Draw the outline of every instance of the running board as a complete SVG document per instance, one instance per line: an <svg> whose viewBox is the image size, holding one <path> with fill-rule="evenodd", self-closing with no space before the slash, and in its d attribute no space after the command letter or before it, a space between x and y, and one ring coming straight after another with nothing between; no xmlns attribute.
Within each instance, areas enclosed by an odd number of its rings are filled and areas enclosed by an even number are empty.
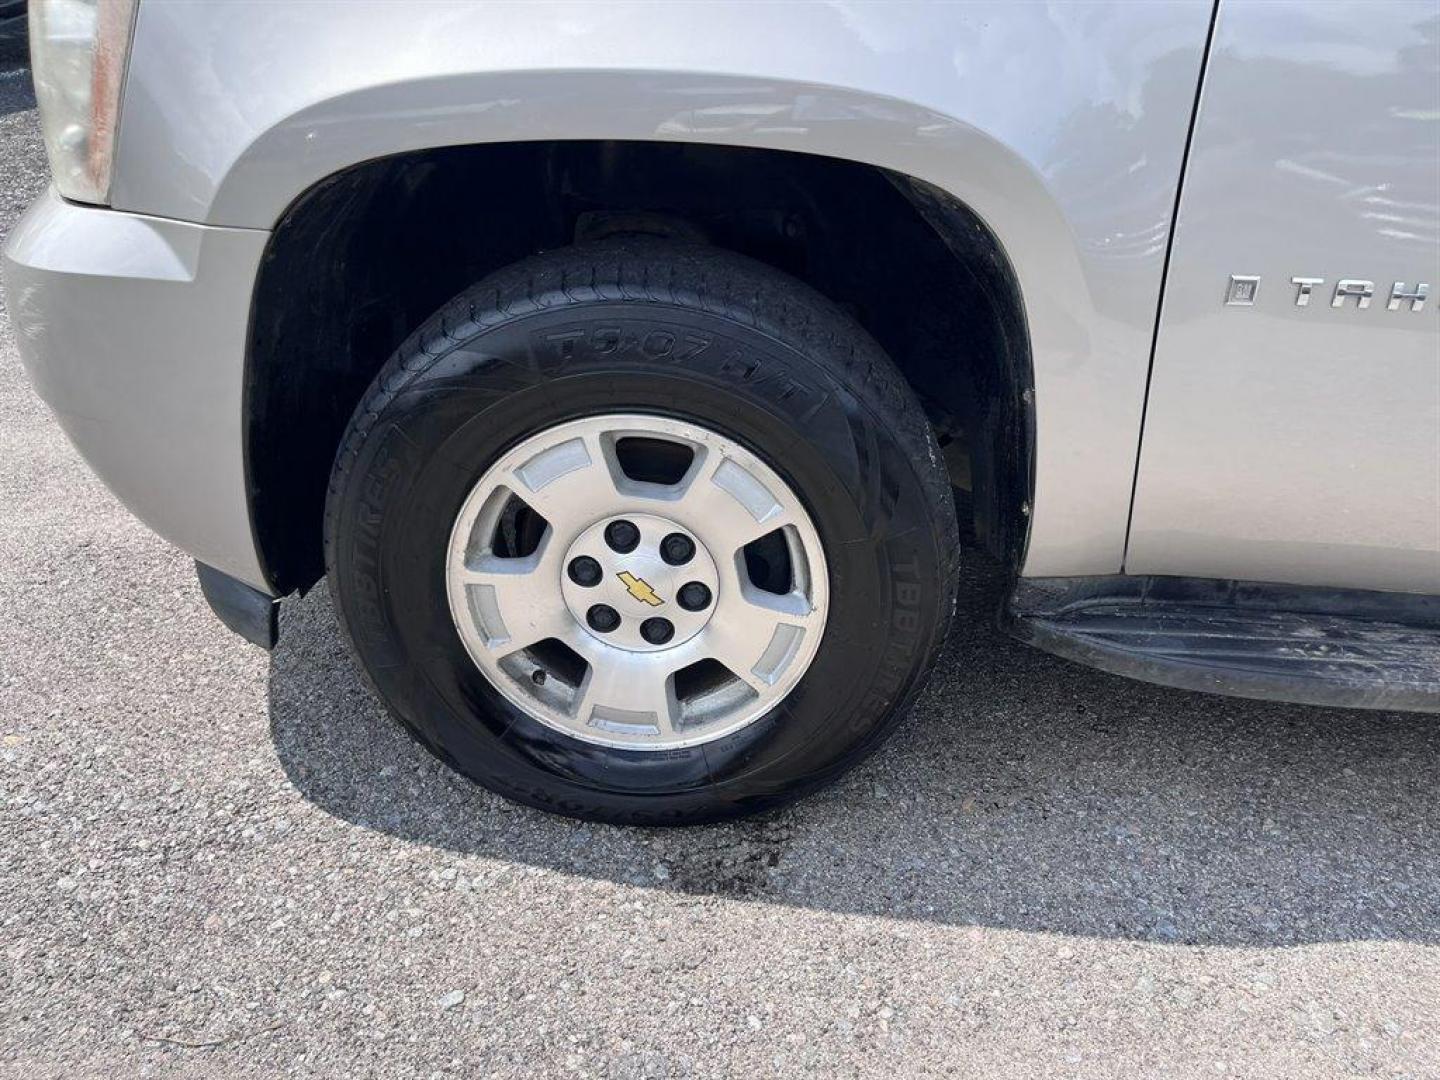
<svg viewBox="0 0 1440 1080"><path fill-rule="evenodd" d="M1088 578L1021 578L1002 611L1002 625L1015 637L1050 653L1113 673L1172 687L1243 697L1345 707L1440 712L1440 596L1419 595L1188 578L1115 576Z"/></svg>

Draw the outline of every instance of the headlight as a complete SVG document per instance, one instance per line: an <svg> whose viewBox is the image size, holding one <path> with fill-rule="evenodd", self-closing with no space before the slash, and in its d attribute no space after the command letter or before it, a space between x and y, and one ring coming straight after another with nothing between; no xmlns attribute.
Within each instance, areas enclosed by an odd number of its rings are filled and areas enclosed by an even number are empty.
<svg viewBox="0 0 1440 1080"><path fill-rule="evenodd" d="M43 137L55 184L62 196L78 201L103 204L108 199L114 136L135 5L134 0L31 0L29 7L29 31L32 69Z"/></svg>

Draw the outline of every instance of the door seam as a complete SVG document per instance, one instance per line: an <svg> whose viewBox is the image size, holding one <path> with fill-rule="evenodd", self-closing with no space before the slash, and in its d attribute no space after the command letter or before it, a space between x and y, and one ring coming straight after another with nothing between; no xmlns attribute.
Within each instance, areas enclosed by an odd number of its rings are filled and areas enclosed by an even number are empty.
<svg viewBox="0 0 1440 1080"><path fill-rule="evenodd" d="M1121 574L1125 573L1128 565L1131 534L1133 527L1148 408L1171 260L1178 228L1183 192L1201 108L1222 0L1214 0L1197 78L1197 84L1182 155L1162 267L1142 402L1142 409L1136 443L1132 481L1121 561Z"/></svg>

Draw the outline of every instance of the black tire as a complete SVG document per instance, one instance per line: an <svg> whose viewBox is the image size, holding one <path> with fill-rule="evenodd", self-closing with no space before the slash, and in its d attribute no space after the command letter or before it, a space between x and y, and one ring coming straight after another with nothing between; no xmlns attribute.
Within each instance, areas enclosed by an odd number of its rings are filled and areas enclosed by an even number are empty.
<svg viewBox="0 0 1440 1080"><path fill-rule="evenodd" d="M767 266L721 250L635 238L609 241L542 254L491 275L450 302L410 337L382 369L353 416L335 463L326 508L326 552L331 588L342 625L384 701L422 742L459 771L506 797L550 811L594 820L647 825L688 824L739 816L792 800L832 780L878 747L917 693L941 645L954 605L959 543L949 484L929 423L899 372L863 328L812 289ZM489 463L525 436L555 423L605 412L659 413L699 422L750 447L781 473L810 511L829 561L831 610L822 644L803 680L771 713L722 740L664 753L609 748L576 740L538 722L508 702L472 663L451 620L444 587L447 538L461 503Z"/></svg>

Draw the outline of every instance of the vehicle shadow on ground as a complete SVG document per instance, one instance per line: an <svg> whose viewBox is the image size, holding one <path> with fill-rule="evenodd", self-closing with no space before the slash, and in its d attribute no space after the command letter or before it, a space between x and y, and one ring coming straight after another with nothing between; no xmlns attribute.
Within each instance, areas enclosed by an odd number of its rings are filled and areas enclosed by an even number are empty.
<svg viewBox="0 0 1440 1080"><path fill-rule="evenodd" d="M737 824L686 830L632 830L587 825L512 806L455 776L410 741L365 685L343 646L325 588L284 606L282 640L271 661L270 705L273 742L285 771L304 796L338 818L405 839L465 853L662 890L753 899L830 911L1144 941L1234 946L1368 939L1440 942L1440 724L1435 717L1328 710L1223 699L1141 685L1075 666L1014 643L993 628L1004 579L974 558L964 578L957 628L921 704L881 754L832 789L793 808Z"/></svg>

